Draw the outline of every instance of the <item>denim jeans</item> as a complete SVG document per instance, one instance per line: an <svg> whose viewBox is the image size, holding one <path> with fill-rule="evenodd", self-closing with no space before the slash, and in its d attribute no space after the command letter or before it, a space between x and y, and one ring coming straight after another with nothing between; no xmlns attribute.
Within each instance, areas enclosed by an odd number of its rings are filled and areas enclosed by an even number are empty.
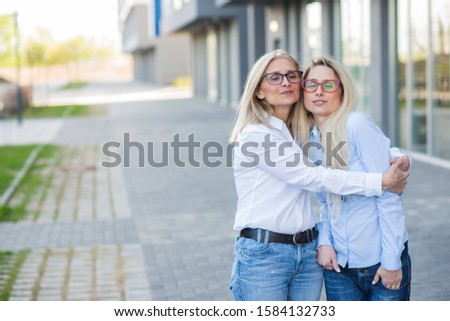
<svg viewBox="0 0 450 321"><path fill-rule="evenodd" d="M408 245L406 241L401 257L402 265L402 281L399 289L388 289L382 283L381 278L374 286L372 283L377 270L380 266L380 263L375 265L363 268L356 268L340 267L341 272L339 273L333 270L324 270L324 275L327 300L332 301L408 301L410 297L411 273L411 263L408 251Z"/></svg>
<svg viewBox="0 0 450 321"><path fill-rule="evenodd" d="M230 287L234 299L241 301L316 301L320 299L323 279L323 269L316 262L317 250L317 239L309 243L301 245L261 242L246 238L238 237L235 242L234 261L230 283Z"/></svg>

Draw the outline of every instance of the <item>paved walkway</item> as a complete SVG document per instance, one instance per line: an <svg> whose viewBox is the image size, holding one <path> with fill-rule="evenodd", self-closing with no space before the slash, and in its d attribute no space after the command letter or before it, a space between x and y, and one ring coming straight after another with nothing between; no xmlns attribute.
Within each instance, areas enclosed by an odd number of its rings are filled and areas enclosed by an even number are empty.
<svg viewBox="0 0 450 321"><path fill-rule="evenodd" d="M10 205L17 206L24 205L26 217L18 223L0 223L0 251L14 251L7 264L1 267L0 288L7 283L12 269L20 266L19 273L10 293L10 300L147 300L151 298L147 280L142 252L131 215L121 169L109 169L99 166L100 149L98 145L88 144L61 145L50 164L40 164L31 174L41 176L42 184L34 190L31 199L24 199L28 194L19 189L14 196Z"/></svg>
<svg viewBox="0 0 450 321"><path fill-rule="evenodd" d="M61 129L64 122L62 119L52 119L38 120L34 119L22 121L20 124L17 120L4 120L0 119L0 146L5 145L12 145L35 144L45 143L52 140Z"/></svg>
<svg viewBox="0 0 450 321"><path fill-rule="evenodd" d="M198 99L170 99L166 98L145 101L110 103L108 115L87 118L67 119L51 141L60 146L59 162L42 175L50 175L52 183L36 192L36 198L27 203L28 219L17 223L0 223L0 251L10 250L8 264L0 267L0 290L8 281L8 271L15 266L20 266L20 272L12 287L10 300L231 300L228 285L235 234L232 230L236 200L232 169L226 165L226 157L216 157L222 164L216 168L190 166L195 161L203 162L205 144L214 141L225 149L233 120L233 111L210 104ZM434 166L415 160L404 202L406 208L413 270L412 300L450 300L450 279L446 270L446 258L450 256L450 207L449 192L450 170ZM173 151L168 144L168 164L160 169L148 165L149 158L158 163L164 160L165 142L173 142L176 135L185 142L192 133L201 144L189 160L186 148L179 155L186 167L175 166ZM130 166L107 168L101 166L101 161L106 159L101 149L109 142L119 143L120 147L109 151L119 151L122 156L129 155ZM12 202L20 202L20 190ZM139 167L139 159L144 161L144 167Z"/></svg>

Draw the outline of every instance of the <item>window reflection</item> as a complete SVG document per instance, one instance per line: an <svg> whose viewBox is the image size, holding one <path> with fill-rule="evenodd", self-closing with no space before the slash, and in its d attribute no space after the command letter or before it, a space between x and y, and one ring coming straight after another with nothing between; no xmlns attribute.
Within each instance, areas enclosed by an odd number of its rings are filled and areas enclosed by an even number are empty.
<svg viewBox="0 0 450 321"><path fill-rule="evenodd" d="M305 37L307 45L307 51L305 55L306 60L309 60L313 57L322 54L322 44L321 46L322 39L321 35L322 23L322 6L320 2L316 1L312 1L306 5L306 16Z"/></svg>
<svg viewBox="0 0 450 321"><path fill-rule="evenodd" d="M432 57L432 125L433 154L441 158L450 159L450 59L450 4L448 0L431 0L431 18L430 25L431 29Z"/></svg>
<svg viewBox="0 0 450 321"><path fill-rule="evenodd" d="M398 5L398 18L398 48L399 70L399 93L401 140L401 146L442 158L450 160L450 6L449 0L431 0L423 1L399 0Z"/></svg>
<svg viewBox="0 0 450 321"><path fill-rule="evenodd" d="M341 0L341 11L342 17L341 22L342 44L342 58L343 62L350 70L358 86L360 97L360 107L367 111L370 107L370 89L369 68L371 60L370 33L370 0L364 0L356 2L349 0Z"/></svg>
<svg viewBox="0 0 450 321"><path fill-rule="evenodd" d="M407 90L407 64L410 54L408 36L409 32L408 30L409 20L407 12L408 12L409 8L407 1L403 0L399 0L398 5L397 12L401 12L405 14L399 14L397 18L398 23L397 27L398 37L398 82L399 86L398 99L400 126L400 146L407 148L410 148L409 131L410 133L409 111L407 111L407 99L409 90Z"/></svg>
<svg viewBox="0 0 450 321"><path fill-rule="evenodd" d="M411 58L412 78L413 82L411 95L412 123L412 149L418 151L426 153L427 131L427 116L426 112L427 94L427 45L429 38L427 32L427 24L428 10L427 1L415 1L414 6L411 2L411 11L409 27L409 33L411 48Z"/></svg>
<svg viewBox="0 0 450 321"><path fill-rule="evenodd" d="M420 152L426 153L427 133L427 50L429 38L428 35L428 1L416 1L413 5L411 0L398 0L398 13L405 12L407 14L399 14L399 21L398 33L399 45L399 56L400 86L399 95L401 112L400 113L402 125L406 125L406 130L402 131L402 142L406 143L407 147Z"/></svg>

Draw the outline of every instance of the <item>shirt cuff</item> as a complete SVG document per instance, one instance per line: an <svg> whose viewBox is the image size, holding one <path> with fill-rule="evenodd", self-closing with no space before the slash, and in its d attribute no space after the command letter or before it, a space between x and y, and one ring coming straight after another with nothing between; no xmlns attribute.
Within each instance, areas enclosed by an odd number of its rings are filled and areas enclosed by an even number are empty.
<svg viewBox="0 0 450 321"><path fill-rule="evenodd" d="M323 246L321 245L326 245L333 246L331 241L327 234L326 236L324 232L319 231L318 243L318 247Z"/></svg>
<svg viewBox="0 0 450 321"><path fill-rule="evenodd" d="M394 271L392 270L397 270L401 268L402 268L401 254L394 255L392 254L390 255L382 254L381 262L381 266L387 270Z"/></svg>
<svg viewBox="0 0 450 321"><path fill-rule="evenodd" d="M382 190L382 180L383 174L379 173L367 173L366 176L366 189L365 196L381 196L383 191Z"/></svg>
<svg viewBox="0 0 450 321"><path fill-rule="evenodd" d="M392 158L396 158L406 155L398 149L399 148L393 147L391 148L390 149L390 154L392 160ZM408 156L408 158L410 163L410 167L408 168L411 168L412 164L412 158Z"/></svg>

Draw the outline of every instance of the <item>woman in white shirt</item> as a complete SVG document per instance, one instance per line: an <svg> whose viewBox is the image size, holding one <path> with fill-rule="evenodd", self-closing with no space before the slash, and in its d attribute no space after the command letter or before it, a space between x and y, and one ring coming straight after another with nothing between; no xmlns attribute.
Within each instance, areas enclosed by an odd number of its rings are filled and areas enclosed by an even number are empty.
<svg viewBox="0 0 450 321"><path fill-rule="evenodd" d="M239 104L236 123L231 135L230 141L235 144L233 163L238 200L234 229L241 233L235 242L235 252L230 287L235 300L320 300L323 271L316 261L317 249L317 233L308 191L321 191L344 195L353 194L361 194L367 196L382 195L382 189L390 189L400 194L406 184L407 172L403 172L398 168L407 162L402 157L385 174L375 173L352 172L328 169L312 164L305 158L293 133L299 132L299 120L294 117L295 112L299 107L301 73L299 64L293 57L283 50L276 50L261 57L254 65L249 73L244 91Z"/></svg>

